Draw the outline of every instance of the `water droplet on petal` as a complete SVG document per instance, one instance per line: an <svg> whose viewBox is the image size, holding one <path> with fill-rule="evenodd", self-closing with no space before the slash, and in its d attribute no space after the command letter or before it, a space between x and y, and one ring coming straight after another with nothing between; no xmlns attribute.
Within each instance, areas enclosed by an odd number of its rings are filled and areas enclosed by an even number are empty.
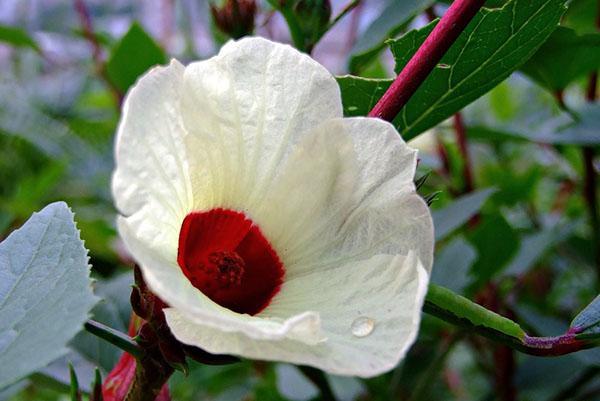
<svg viewBox="0 0 600 401"><path fill-rule="evenodd" d="M375 320L364 316L358 318L354 320L351 326L351 331L354 336L359 337L365 337L372 333L374 329L375 325Z"/></svg>

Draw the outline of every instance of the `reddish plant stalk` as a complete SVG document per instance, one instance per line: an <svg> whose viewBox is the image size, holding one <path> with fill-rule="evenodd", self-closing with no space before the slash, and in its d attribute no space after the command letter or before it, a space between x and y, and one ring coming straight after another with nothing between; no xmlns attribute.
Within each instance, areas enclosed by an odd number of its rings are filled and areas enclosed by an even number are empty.
<svg viewBox="0 0 600 401"><path fill-rule="evenodd" d="M125 95L115 86L106 73L105 65L102 59L101 51L101 47L94 32L91 16L84 0L74 0L74 6L80 20L84 36L92 48L92 56L97 73L108 86L114 98L119 109Z"/></svg>
<svg viewBox="0 0 600 401"><path fill-rule="evenodd" d="M600 287L600 217L598 207L597 184L597 177L594 165L595 149L591 146L583 146L582 153L584 169L584 197L586 201L590 218L590 222L592 230L592 238L594 257L597 275L597 286ZM589 75L586 99L589 103L593 103L597 100L598 72L596 71ZM600 31L600 8L596 17L596 26L598 31ZM600 7L600 0L597 5Z"/></svg>
<svg viewBox="0 0 600 401"><path fill-rule="evenodd" d="M486 0L455 0L428 37L374 107L368 115L372 117L377 117L391 122L430 73L483 5Z"/></svg>
<svg viewBox="0 0 600 401"><path fill-rule="evenodd" d="M453 117L453 120L456 138L463 161L464 192L471 192L474 188L472 168L468 147L466 133L466 128L461 113L457 112Z"/></svg>

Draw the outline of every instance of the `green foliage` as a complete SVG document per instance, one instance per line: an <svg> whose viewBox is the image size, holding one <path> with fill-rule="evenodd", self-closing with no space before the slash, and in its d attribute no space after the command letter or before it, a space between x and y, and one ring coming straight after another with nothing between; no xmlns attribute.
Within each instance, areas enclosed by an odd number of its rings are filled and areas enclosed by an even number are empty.
<svg viewBox="0 0 600 401"><path fill-rule="evenodd" d="M483 216L481 222L469 233L468 238L477 250L478 256L477 260L473 265L471 271L476 278L479 285L489 280L500 271L511 260L518 250L519 246L519 236L512 227L501 214L487 216Z"/></svg>
<svg viewBox="0 0 600 401"><path fill-rule="evenodd" d="M348 75L344 75L336 78L340 87L344 111L344 115L349 117L354 116L363 116L367 115L391 84L392 80L384 79L369 79Z"/></svg>
<svg viewBox="0 0 600 401"><path fill-rule="evenodd" d="M590 334L596 334L600 335L600 295L599 295L575 317L571 323L571 327L579 333Z"/></svg>
<svg viewBox="0 0 600 401"><path fill-rule="evenodd" d="M17 47L23 47L30 48L34 50L39 52L40 49L36 41L24 30L20 28L12 26L4 25L0 25L0 41Z"/></svg>
<svg viewBox="0 0 600 401"><path fill-rule="evenodd" d="M440 241L464 224L480 210L484 203L496 190L492 188L488 188L469 194L463 196L457 199L449 205L442 209L434 211L433 214L436 241Z"/></svg>
<svg viewBox="0 0 600 401"><path fill-rule="evenodd" d="M520 69L541 85L552 91L561 91L576 80L600 68L600 33L577 35L573 29L559 27L527 62Z"/></svg>
<svg viewBox="0 0 600 401"><path fill-rule="evenodd" d="M514 353L514 367L502 371L504 365L493 358L496 342L504 343L523 351L524 330L530 335L560 335L570 329L582 340L599 340L598 298L585 307L597 295L593 239L587 199L583 196L584 172L580 147L600 145L599 104L585 104L582 89L588 74L598 68L597 0L486 0L487 9L479 13L394 122L405 139L420 136L409 145L419 149L419 176L429 173L418 191L424 196L441 191L432 205L437 251L419 337L404 361L388 374L364 381L356 378L326 377L339 400L498 399L495 390L503 373L513 382L519 400L541 401L552 399L597 367L600 351L590 350L559 358L538 358ZM120 29L106 28L124 20L145 19L136 2L126 1L117 11L109 5L90 4L93 35L101 49L99 61L72 55L70 42L79 42L81 49L91 45L75 18L72 5L40 5L46 11L42 20L22 20L13 27L0 26L1 47L9 46L9 59L0 73L0 237L5 237L24 221L32 211L58 199L66 199L77 213L78 227L86 242L97 282L94 290L103 300L90 311L93 319L126 333L131 312L129 301L131 277L122 267L131 263L114 231L115 209L110 194L112 147L119 115L116 92L125 93L143 73L173 56L186 62L209 56L208 37L199 42L196 31L207 21L195 19L196 13L174 12L172 31L155 30L173 53L168 53L136 22L121 36ZM399 72L436 23L426 24L425 9L431 6L441 16L452 0L386 0L377 14L363 4L348 20L348 26L328 32L333 23L327 10L293 8L297 2L269 1L287 19L293 43L305 52L323 37L314 54L333 71L346 73L341 66L349 65L351 74L337 77L345 116L366 116L390 85L394 60ZM273 401L321 399L316 389L295 366L247 360L227 366L204 366L190 361L190 372L187 378L177 371L169 383L174 400L273 400ZM56 359L50 357L17 376L37 371L0 392L0 401L63 401L69 398L69 361L78 377L80 392L90 393L96 366L106 376L122 352L116 347L86 332L78 333L67 345L67 336L54 348ZM468 160L463 154L455 128L447 118L460 111L467 129ZM592 377L568 396L580 400L595 399L600 379ZM270 30L270 12L258 9L259 34ZM14 366L5 363L0 329L0 383ZM564 88L567 110L560 110L551 92ZM470 166L473 172L474 191L465 192L465 166ZM490 299L498 306L498 315L473 302ZM356 31L351 33L351 17L360 20ZM484 335L495 342L480 342L474 335ZM0 306L0 328L7 324ZM304 2L311 7L325 4L319 1ZM154 14L147 27L163 17ZM46 53L47 36L53 40ZM215 52L221 43L213 38Z"/></svg>
<svg viewBox="0 0 600 401"><path fill-rule="evenodd" d="M106 66L106 71L108 76L111 81L123 94L137 79L141 75L154 65L166 63L166 57L163 51L147 33L143 29L139 24L133 23L127 32L115 46L112 50Z"/></svg>
<svg viewBox="0 0 600 401"><path fill-rule="evenodd" d="M402 136L409 139L434 126L490 90L506 78L535 52L555 28L565 9L563 0L511 0L499 9L484 9L474 18L445 55L436 69L428 77L396 118L394 122ZM437 23L433 22L424 28L410 32L397 40L388 41L396 62L396 72L401 71Z"/></svg>
<svg viewBox="0 0 600 401"><path fill-rule="evenodd" d="M0 270L3 278L0 290L0 342L2 352L0 356L0 389L66 353L65 345L80 329L96 299L92 293L87 260L87 254L73 221L73 216L65 203L55 203L34 214L23 227L10 235L0 246Z"/></svg>
<svg viewBox="0 0 600 401"><path fill-rule="evenodd" d="M426 300L426 308L436 308L445 314L451 315L459 321L463 321L465 325L488 329L519 342L526 335L518 324L487 309L445 288L434 285L430 285Z"/></svg>
<svg viewBox="0 0 600 401"><path fill-rule="evenodd" d="M374 19L361 37L352 48L349 68L351 73L355 74L359 72L379 54L385 47L385 41L401 33L415 17L433 4L434 0L388 0L386 5L377 18Z"/></svg>

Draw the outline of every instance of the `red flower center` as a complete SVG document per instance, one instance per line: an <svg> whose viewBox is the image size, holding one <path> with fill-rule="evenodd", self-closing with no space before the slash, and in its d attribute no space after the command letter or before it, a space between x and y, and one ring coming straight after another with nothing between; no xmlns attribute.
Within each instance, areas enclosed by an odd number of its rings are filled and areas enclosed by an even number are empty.
<svg viewBox="0 0 600 401"><path fill-rule="evenodd" d="M231 210L218 208L205 212L194 212L187 215L183 221L179 237L178 264L190 282L212 300L222 306L239 313L256 314L265 308L280 288L284 273L283 265L275 251L256 225L242 213Z"/></svg>

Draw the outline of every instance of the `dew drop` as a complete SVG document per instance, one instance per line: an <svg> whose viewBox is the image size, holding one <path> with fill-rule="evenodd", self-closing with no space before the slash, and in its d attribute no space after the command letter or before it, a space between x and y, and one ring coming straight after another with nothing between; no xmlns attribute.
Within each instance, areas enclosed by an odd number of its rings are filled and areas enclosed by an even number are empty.
<svg viewBox="0 0 600 401"><path fill-rule="evenodd" d="M351 326L351 331L354 336L359 337L365 337L372 333L375 327L375 321L372 319L364 316L358 318L354 320Z"/></svg>

